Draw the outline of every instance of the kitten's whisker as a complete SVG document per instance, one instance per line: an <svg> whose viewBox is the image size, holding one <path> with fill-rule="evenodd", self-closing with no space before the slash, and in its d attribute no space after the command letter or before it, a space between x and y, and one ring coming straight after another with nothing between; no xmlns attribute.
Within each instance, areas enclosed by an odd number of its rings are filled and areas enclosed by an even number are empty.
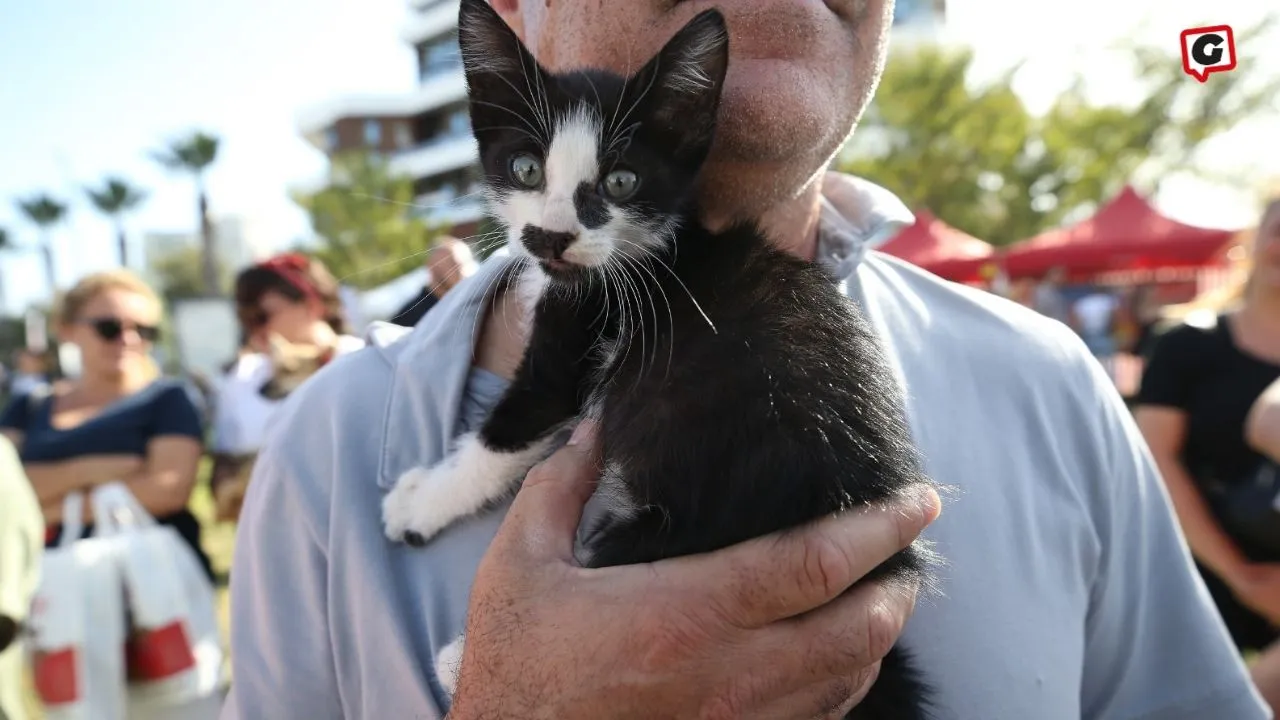
<svg viewBox="0 0 1280 720"><path fill-rule="evenodd" d="M349 279L368 274L390 266L396 265L410 259L425 255L429 252L429 248L395 259L377 264L371 267L363 268L355 272L336 278L340 285Z"/></svg>
<svg viewBox="0 0 1280 720"><path fill-rule="evenodd" d="M653 281L653 285L662 296L668 315L668 324L666 330L669 334L674 327L674 322L670 305L660 282L646 263L625 253L621 253L622 260L648 274ZM655 333L655 346L652 360L656 360L657 339L663 336L663 328L659 327L657 314L653 294L648 289L648 284L644 284L649 300ZM664 374L664 378L668 376L672 362L673 339L668 336L669 359Z"/></svg>
<svg viewBox="0 0 1280 720"><path fill-rule="evenodd" d="M515 109L502 105L472 98L471 102L476 105L487 107L507 112L525 124L529 131L533 137L542 137L539 132L538 128L531 124L527 117L519 112Z"/></svg>
<svg viewBox="0 0 1280 720"><path fill-rule="evenodd" d="M544 106L540 101L545 98L545 91L541 92L535 91L530 82L530 71L526 64L524 53L516 53L521 65L522 75L525 81L525 86L529 93L529 100L525 101L530 111L539 122L549 141L551 134L551 125L547 122L551 119L543 112Z"/></svg>
<svg viewBox="0 0 1280 720"><path fill-rule="evenodd" d="M674 322L670 300L666 294L661 282L648 264L643 258L648 259L648 251L633 241L625 240L630 244L638 249L641 256L628 258L649 275L662 297L667 311L668 319L668 328L674 328ZM664 378L668 376L673 362L674 342L669 340L668 345L669 358L664 374ZM655 327L657 322L655 310Z"/></svg>
<svg viewBox="0 0 1280 720"><path fill-rule="evenodd" d="M646 339L638 308L633 312L629 305L634 296L637 301L637 307L640 299L636 295L625 265L611 261L607 264L620 287L620 291L624 293L628 304L628 321L625 330L625 338L628 345L628 354L638 332L640 333L641 347L641 374L644 369L644 352L646 348Z"/></svg>
<svg viewBox="0 0 1280 720"><path fill-rule="evenodd" d="M525 84L534 103L530 108L543 127L547 137L551 137L552 121L548 99L542 82L541 73L531 73L525 64L525 56L519 54ZM530 75L533 75L537 89L530 84Z"/></svg>
<svg viewBox="0 0 1280 720"><path fill-rule="evenodd" d="M638 388L641 381L653 367L653 361L656 356L657 346L661 334L656 324L656 313L653 308L652 295L642 281L642 278L634 277L626 271L627 265L623 264L624 276L636 300L636 323L639 328L641 341L641 367L633 385ZM642 314L643 299L640 295L642 287L650 301L650 313L654 320L653 326L655 330L654 347L647 353L647 334L648 324L643 321ZM646 353L648 357L647 364L645 359Z"/></svg>
<svg viewBox="0 0 1280 720"><path fill-rule="evenodd" d="M520 128L512 126L493 125L477 126L474 132L479 133L494 130L505 130L521 134L529 139L536 144L545 155L547 148L542 138L532 133L526 128Z"/></svg>
<svg viewBox="0 0 1280 720"><path fill-rule="evenodd" d="M655 253L649 250L647 255L667 271L670 276L679 284L713 332L718 334L714 324L678 275Z"/></svg>
<svg viewBox="0 0 1280 720"><path fill-rule="evenodd" d="M636 99L632 103L626 112L618 122L618 126L627 121L631 114L640 104L651 90L659 73L653 73L649 80L649 83Z"/></svg>

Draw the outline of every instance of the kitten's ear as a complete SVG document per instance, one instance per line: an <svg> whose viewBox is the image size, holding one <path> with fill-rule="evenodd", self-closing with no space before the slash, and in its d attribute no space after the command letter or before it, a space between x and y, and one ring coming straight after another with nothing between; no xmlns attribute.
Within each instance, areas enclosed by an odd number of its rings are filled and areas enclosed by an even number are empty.
<svg viewBox="0 0 1280 720"><path fill-rule="evenodd" d="M649 120L668 131L676 133L678 142L689 150L709 144L714 128L729 59L729 41L726 23L721 13L713 9L702 12L681 29L639 73L632 87Z"/></svg>
<svg viewBox="0 0 1280 720"><path fill-rule="evenodd" d="M543 72L523 43L486 0L461 0L458 27L460 52L467 82L473 130L479 133L489 128L521 124L513 111L522 115L532 112L534 98L526 97L527 93L546 87L545 78L539 77Z"/></svg>

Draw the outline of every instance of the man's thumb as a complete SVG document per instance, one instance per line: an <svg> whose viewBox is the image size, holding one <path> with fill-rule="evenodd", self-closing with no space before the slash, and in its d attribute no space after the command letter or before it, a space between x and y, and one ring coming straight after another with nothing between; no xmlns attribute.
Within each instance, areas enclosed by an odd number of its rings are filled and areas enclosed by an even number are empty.
<svg viewBox="0 0 1280 720"><path fill-rule="evenodd" d="M597 445L593 426L588 426L585 421L575 433L569 444L529 471L508 513L501 533L524 552L538 558L573 561L573 545L584 507L594 491L599 474Z"/></svg>

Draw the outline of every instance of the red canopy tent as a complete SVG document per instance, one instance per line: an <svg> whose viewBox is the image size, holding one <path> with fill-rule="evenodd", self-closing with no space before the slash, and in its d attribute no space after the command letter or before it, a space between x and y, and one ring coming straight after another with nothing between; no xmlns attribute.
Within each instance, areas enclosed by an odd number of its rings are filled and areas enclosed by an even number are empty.
<svg viewBox="0 0 1280 720"><path fill-rule="evenodd" d="M981 268L992 261L994 250L990 244L946 224L927 210L921 210L916 215L915 223L904 229L881 246L878 250L907 261L943 278L958 282L975 282L981 280Z"/></svg>
<svg viewBox="0 0 1280 720"><path fill-rule="evenodd" d="M1197 227L1181 223L1164 216L1130 186L1126 187L1092 217L1074 225L1047 231L1035 237L1012 245L1003 253L1002 264L1010 278L1040 277L1056 266L1062 266L1073 279L1086 279L1107 273L1177 268L1196 268L1216 264L1225 246L1232 242L1238 231Z"/></svg>

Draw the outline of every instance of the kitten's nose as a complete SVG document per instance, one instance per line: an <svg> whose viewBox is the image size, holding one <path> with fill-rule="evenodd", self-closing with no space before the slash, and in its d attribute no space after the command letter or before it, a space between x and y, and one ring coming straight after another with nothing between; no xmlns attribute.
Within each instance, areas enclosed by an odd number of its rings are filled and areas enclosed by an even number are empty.
<svg viewBox="0 0 1280 720"><path fill-rule="evenodd" d="M576 234L569 232L554 232L531 226L525 226L522 232L522 242L531 254L539 258L549 260L560 260L567 249L576 239Z"/></svg>

